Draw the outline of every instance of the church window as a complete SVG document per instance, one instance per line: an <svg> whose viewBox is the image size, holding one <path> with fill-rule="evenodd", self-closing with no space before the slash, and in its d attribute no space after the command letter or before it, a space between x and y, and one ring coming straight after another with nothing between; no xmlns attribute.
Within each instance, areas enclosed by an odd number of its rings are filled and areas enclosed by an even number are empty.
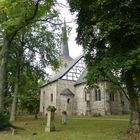
<svg viewBox="0 0 140 140"><path fill-rule="evenodd" d="M114 101L114 94L110 94L110 101Z"/></svg>
<svg viewBox="0 0 140 140"><path fill-rule="evenodd" d="M95 100L97 101L101 101L101 90L98 88L96 88L95 91Z"/></svg>
<svg viewBox="0 0 140 140"><path fill-rule="evenodd" d="M42 105L43 111L44 113L45 103L45 91L43 91L42 94Z"/></svg>
<svg viewBox="0 0 140 140"><path fill-rule="evenodd" d="M85 97L85 101L90 101L90 90L87 88L85 88L84 91Z"/></svg>
<svg viewBox="0 0 140 140"><path fill-rule="evenodd" d="M86 100L86 93L84 93L85 97L85 102Z"/></svg>
<svg viewBox="0 0 140 140"><path fill-rule="evenodd" d="M51 94L51 102L53 102L53 94Z"/></svg>
<svg viewBox="0 0 140 140"><path fill-rule="evenodd" d="M70 102L70 98L68 98L67 101L68 105Z"/></svg>
<svg viewBox="0 0 140 140"><path fill-rule="evenodd" d="M43 91L43 100L45 97L45 91Z"/></svg>
<svg viewBox="0 0 140 140"><path fill-rule="evenodd" d="M42 92L42 98L44 102L45 95L45 91Z"/></svg>

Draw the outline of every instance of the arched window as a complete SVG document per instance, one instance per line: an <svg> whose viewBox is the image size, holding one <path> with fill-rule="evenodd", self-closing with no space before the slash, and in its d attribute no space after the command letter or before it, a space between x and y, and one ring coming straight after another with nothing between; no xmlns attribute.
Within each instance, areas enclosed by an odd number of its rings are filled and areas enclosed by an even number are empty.
<svg viewBox="0 0 140 140"><path fill-rule="evenodd" d="M51 94L51 102L53 102L53 94Z"/></svg>
<svg viewBox="0 0 140 140"><path fill-rule="evenodd" d="M90 92L89 88L87 88L85 87L84 89L85 101L90 101Z"/></svg>
<svg viewBox="0 0 140 140"><path fill-rule="evenodd" d="M110 94L110 101L114 101L114 94Z"/></svg>
<svg viewBox="0 0 140 140"><path fill-rule="evenodd" d="M45 91L43 91L43 95L42 96L44 102L45 96Z"/></svg>
<svg viewBox="0 0 140 140"><path fill-rule="evenodd" d="M42 100L43 110L44 110L45 102L46 102L45 99L45 91L43 91ZM44 111L43 111L43 112L44 112Z"/></svg>
<svg viewBox="0 0 140 140"><path fill-rule="evenodd" d="M68 105L70 102L70 98L68 98L67 101Z"/></svg>
<svg viewBox="0 0 140 140"><path fill-rule="evenodd" d="M97 101L101 101L101 90L99 88L95 88L95 100Z"/></svg>

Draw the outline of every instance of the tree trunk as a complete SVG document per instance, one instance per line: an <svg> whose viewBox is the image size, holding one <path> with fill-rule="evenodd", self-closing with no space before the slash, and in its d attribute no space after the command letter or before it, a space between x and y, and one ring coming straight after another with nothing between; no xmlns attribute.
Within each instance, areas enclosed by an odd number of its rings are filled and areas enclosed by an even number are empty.
<svg viewBox="0 0 140 140"><path fill-rule="evenodd" d="M20 69L20 63L19 62L21 61L18 61L19 60L21 56L17 57L17 60L18 58L17 63L16 66L17 66L16 70L15 83L14 90L14 94L11 108L10 118L10 122L15 121L16 117L16 112L17 98L18 93L19 89L19 83Z"/></svg>
<svg viewBox="0 0 140 140"><path fill-rule="evenodd" d="M13 99L11 108L10 117L10 122L11 122L15 121L16 117L16 109L17 97L18 87L18 83L15 83L15 90Z"/></svg>
<svg viewBox="0 0 140 140"><path fill-rule="evenodd" d="M130 112L131 110L130 115L130 129L128 129L132 132L136 132L140 131L140 113L139 100L138 95L135 91L134 88L133 77L133 73L132 71L128 71L125 73L125 77L126 85L130 101Z"/></svg>
<svg viewBox="0 0 140 140"><path fill-rule="evenodd" d="M4 41L1 52L0 53L1 53L0 56L0 60L1 64L0 65L0 109L2 109L3 111L4 107L3 97L6 89L5 90L6 84L6 79L7 75L6 77L7 73L7 63L8 49L9 43L6 37L5 36L3 43Z"/></svg>
<svg viewBox="0 0 140 140"><path fill-rule="evenodd" d="M15 86L13 99L11 108L10 117L10 122L15 121L16 117L16 105L17 101L18 87L18 82L15 82Z"/></svg>

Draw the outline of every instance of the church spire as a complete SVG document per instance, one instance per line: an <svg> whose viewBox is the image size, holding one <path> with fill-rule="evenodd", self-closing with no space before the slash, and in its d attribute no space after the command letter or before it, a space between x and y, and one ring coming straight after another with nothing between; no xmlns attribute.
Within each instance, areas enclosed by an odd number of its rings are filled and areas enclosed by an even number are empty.
<svg viewBox="0 0 140 140"><path fill-rule="evenodd" d="M65 57L70 57L69 54L68 41L67 32L65 18L64 20L64 26L62 28L62 42L61 51L61 55Z"/></svg>

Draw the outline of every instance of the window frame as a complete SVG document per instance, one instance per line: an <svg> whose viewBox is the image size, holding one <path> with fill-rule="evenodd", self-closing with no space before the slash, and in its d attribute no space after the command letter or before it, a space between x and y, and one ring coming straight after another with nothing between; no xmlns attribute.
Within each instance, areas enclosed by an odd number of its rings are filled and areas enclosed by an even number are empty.
<svg viewBox="0 0 140 140"><path fill-rule="evenodd" d="M101 101L101 92L100 88L95 88L95 101Z"/></svg>
<svg viewBox="0 0 140 140"><path fill-rule="evenodd" d="M53 93L51 93L50 100L52 103L53 101Z"/></svg>

